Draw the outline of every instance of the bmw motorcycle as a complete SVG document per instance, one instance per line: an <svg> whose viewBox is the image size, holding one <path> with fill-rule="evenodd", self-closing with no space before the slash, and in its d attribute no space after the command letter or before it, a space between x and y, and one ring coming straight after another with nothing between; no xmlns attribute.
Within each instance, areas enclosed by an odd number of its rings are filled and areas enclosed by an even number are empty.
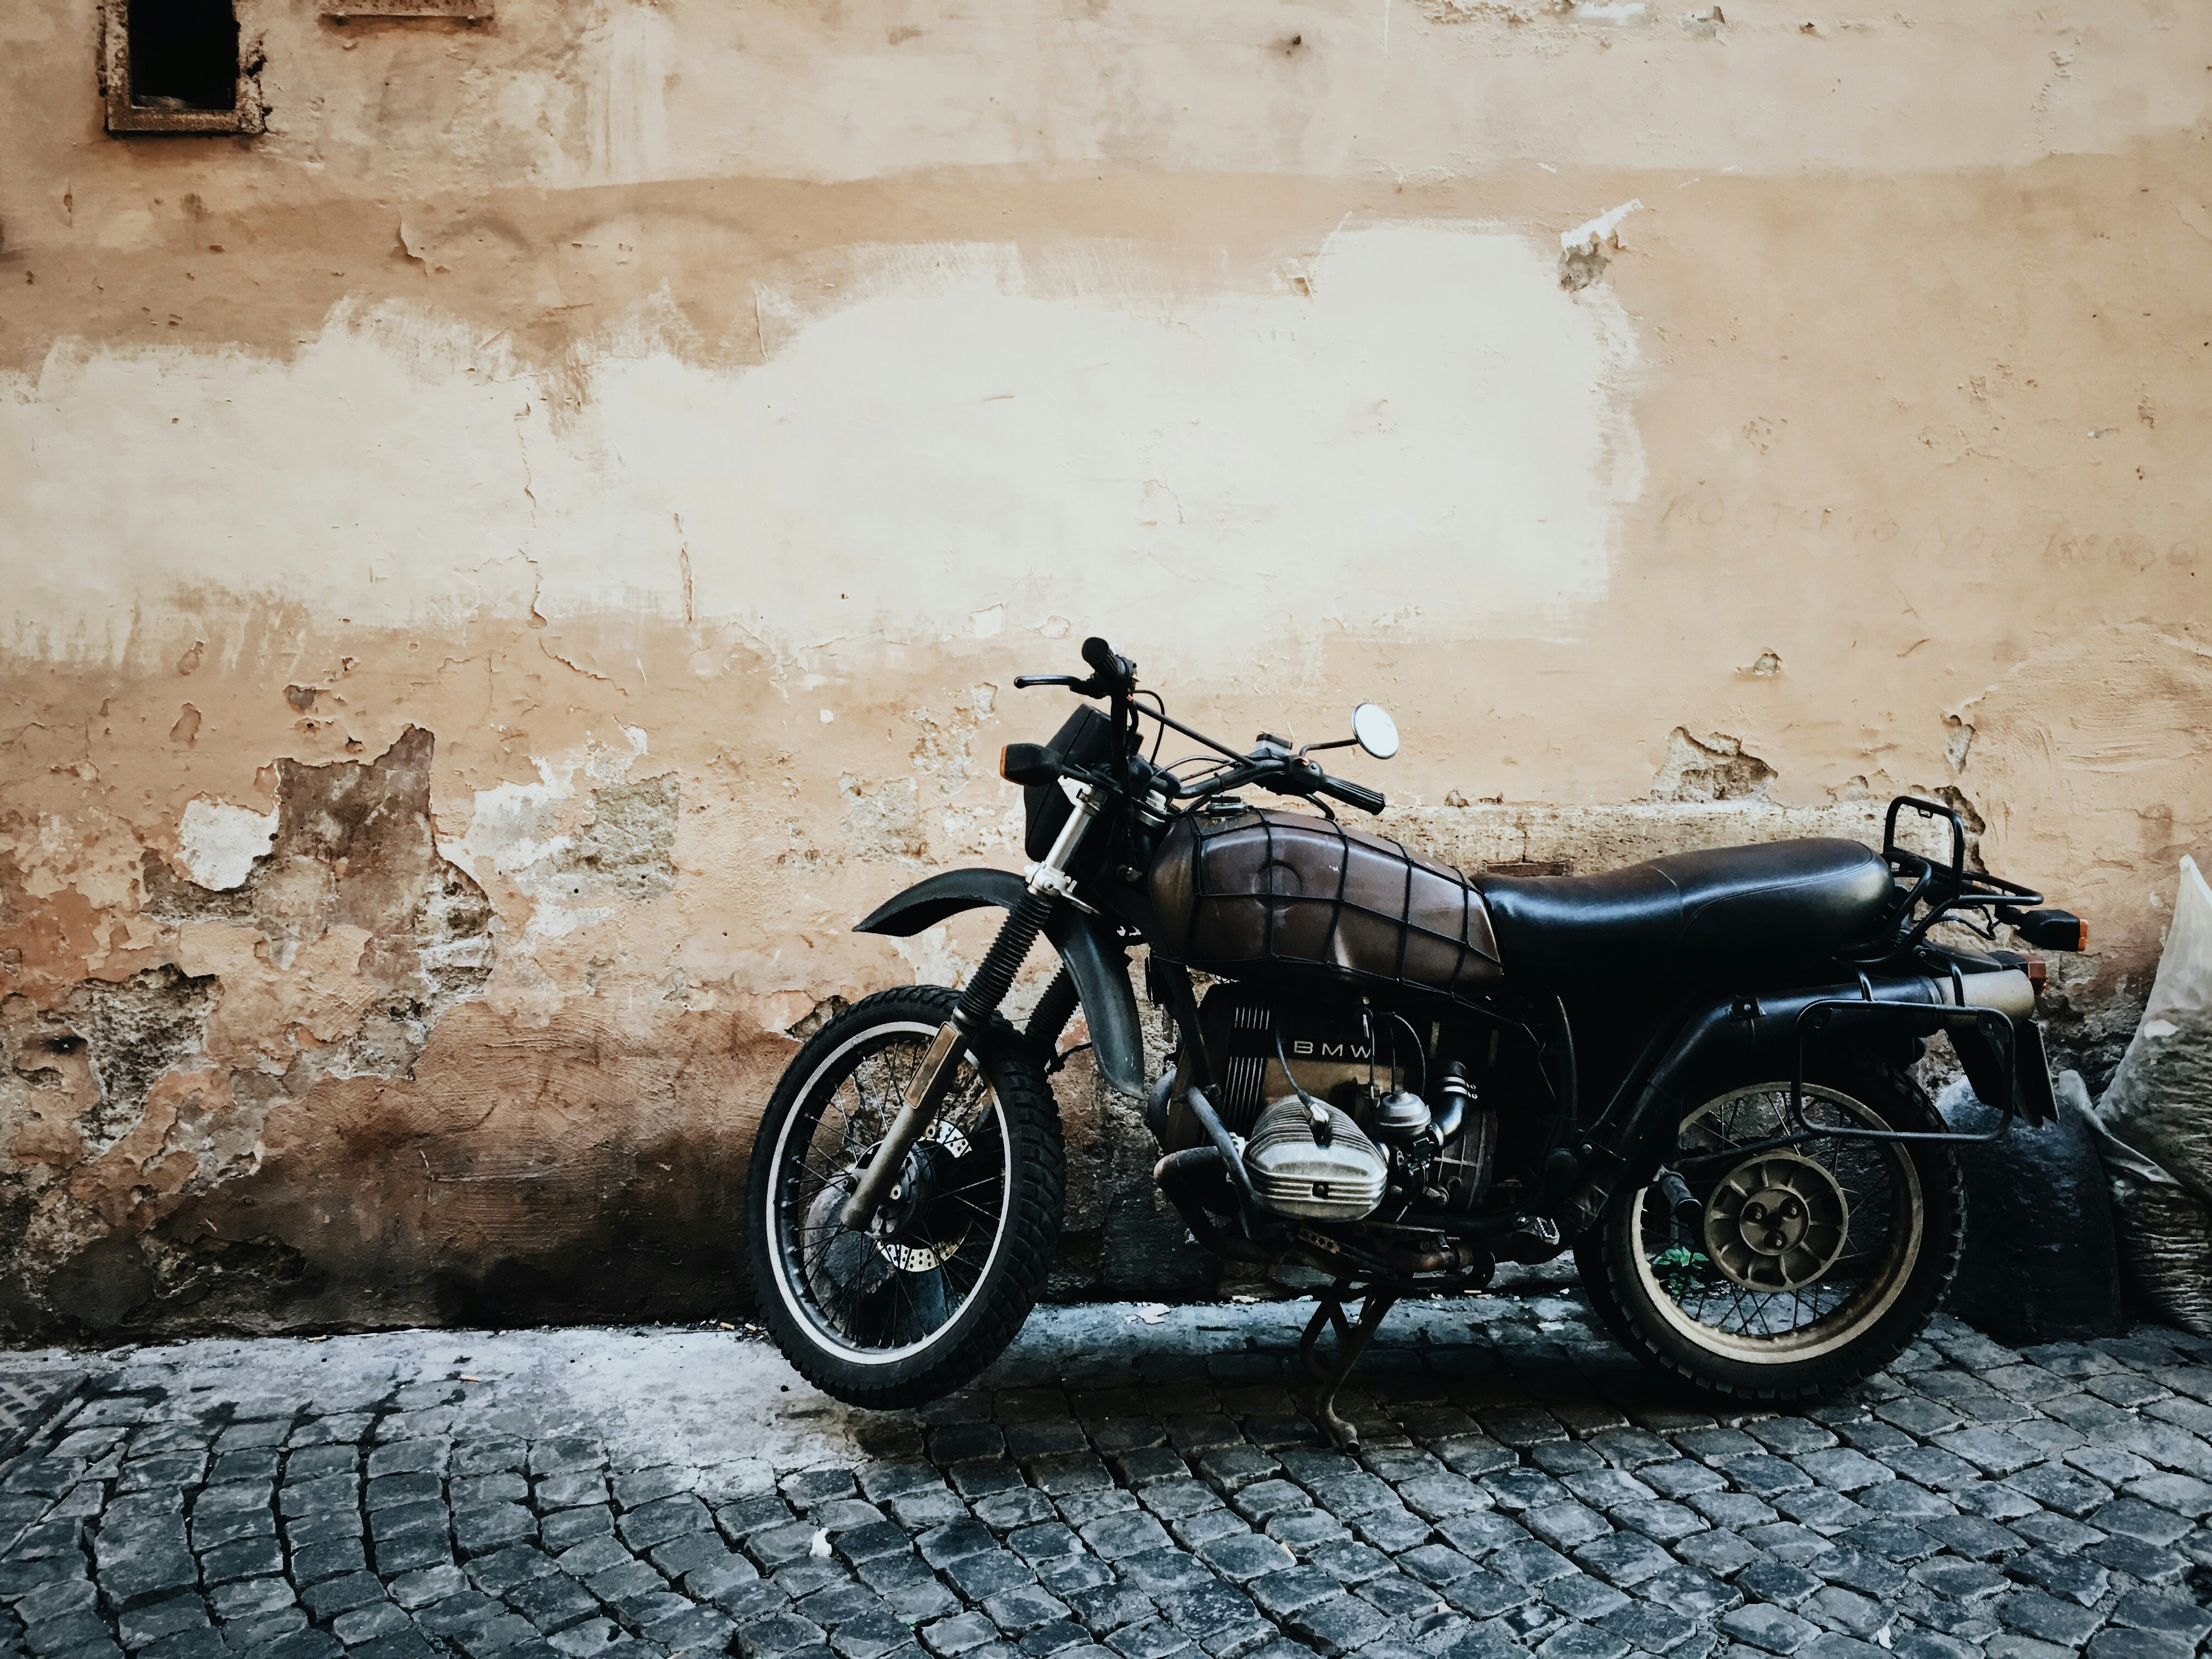
<svg viewBox="0 0 2212 1659"><path fill-rule="evenodd" d="M1333 1402L1362 1346L1397 1299L1485 1285L1499 1261L1538 1262L1570 1249L1603 1323L1643 1361L1715 1397L1784 1402L1844 1387L1893 1359L1924 1328L1957 1269L1966 1215L1956 1146L2056 1119L2036 1011L2043 963L2012 949L1963 949L1964 935L2078 951L2085 926L2027 889L1968 866L1966 830L1951 807L1903 796L1889 805L1883 848L1818 838L1664 856L1608 873L1555 877L1465 874L1339 822L1333 805L1378 813L1385 796L1323 770L1315 755L1350 746L1388 760L1399 739L1385 711L1361 704L1350 737L1300 746L1267 733L1241 752L1175 720L1128 660L1094 637L1082 647L1090 674L1018 678L1085 699L1048 744L1009 744L1000 769L1024 791L1028 872L959 869L919 882L857 924L861 932L906 937L978 907L1008 914L964 988L908 987L867 996L808 1038L765 1108L750 1168L745 1236L760 1315L784 1354L811 1382L850 1404L889 1408L933 1400L971 1379L1010 1342L1045 1281L1063 1214L1062 1138L1050 1081L1079 1008L1103 1081L1144 1103L1160 1153L1153 1177L1199 1245L1228 1260L1327 1276L1302 1344L1309 1413L1340 1445L1357 1443ZM1986 1137L1952 1133L1907 1070L1942 1032L1998 1121ZM1173 1065L1148 1084L1128 955L1141 945L1146 992L1173 1024ZM1060 965L1024 1026L998 1012L1040 934ZM1899 844L1900 818L1949 831L1948 860ZM1200 745L1188 759L1161 763L1168 733Z"/></svg>

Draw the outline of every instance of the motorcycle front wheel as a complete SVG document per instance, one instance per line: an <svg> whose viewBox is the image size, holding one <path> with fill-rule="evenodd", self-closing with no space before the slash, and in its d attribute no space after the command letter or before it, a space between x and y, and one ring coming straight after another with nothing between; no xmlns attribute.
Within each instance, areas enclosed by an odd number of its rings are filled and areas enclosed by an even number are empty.
<svg viewBox="0 0 2212 1659"><path fill-rule="evenodd" d="M1894 1359L1925 1328L1956 1273L1965 1232L1965 1194L1957 1156L1948 1145L1821 1138L1764 1152L1749 1148L1786 1134L1790 1084L1756 1074L1706 1079L1680 1123L1674 1162L1702 1211L1693 1224L1674 1215L1656 1186L1619 1194L1577 1246L1577 1267L1597 1314L1615 1336L1645 1362L1711 1395L1741 1401L1786 1401L1817 1397L1858 1381ZM1849 1053L1809 1057L1803 1098L1808 1125L1923 1133L1945 1127L1925 1094L1904 1073L1868 1055Z"/></svg>
<svg viewBox="0 0 2212 1659"><path fill-rule="evenodd" d="M933 1401L969 1381L1004 1350L1034 1304L1052 1261L1061 1223L1064 1182L1060 1127L1048 1085L1018 1034L1000 1018L962 1061L952 1085L870 1230L847 1230L838 1214L859 1174L898 1113L908 1085L958 998L951 989L918 986L872 995L828 1022L809 1039L783 1074L757 1128L747 1184L746 1247L758 1313L786 1358L811 1382L844 1402L881 1410Z"/></svg>

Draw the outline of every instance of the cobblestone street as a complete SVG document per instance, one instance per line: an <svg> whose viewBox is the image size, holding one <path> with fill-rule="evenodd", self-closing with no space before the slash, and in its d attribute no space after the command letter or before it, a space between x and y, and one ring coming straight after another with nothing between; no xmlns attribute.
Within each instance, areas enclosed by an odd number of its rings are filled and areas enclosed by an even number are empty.
<svg viewBox="0 0 2212 1659"><path fill-rule="evenodd" d="M1358 1458L1323 1449L1285 1389L1307 1304L1044 1309L984 1382L924 1413L873 1418L823 1401L744 1330L449 1332L9 1356L0 1371L13 1455L0 1481L6 1640L40 1658L420 1659L434 1653L634 1659L731 1651L746 1659L1297 1658L1483 1659L1529 1649L1549 1659L1769 1655L1926 1659L2187 1659L2212 1626L2212 1344L2144 1327L2129 1340L2010 1352L1946 1319L1886 1376L1818 1410L1718 1418L1668 1395L1592 1328L1571 1285L1408 1304L1395 1315L1343 1402L1366 1437Z"/></svg>

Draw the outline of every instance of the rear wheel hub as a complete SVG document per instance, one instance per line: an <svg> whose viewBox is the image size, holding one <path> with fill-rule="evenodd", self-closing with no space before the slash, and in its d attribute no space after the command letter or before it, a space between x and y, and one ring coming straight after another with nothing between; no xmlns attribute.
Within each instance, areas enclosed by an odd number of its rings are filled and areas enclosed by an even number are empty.
<svg viewBox="0 0 2212 1659"><path fill-rule="evenodd" d="M1786 1151L1747 1160L1724 1176L1706 1203L1704 1226L1708 1256L1729 1279L1747 1288L1765 1291L1800 1288L1820 1279L1841 1254L1849 1227L1849 1206L1839 1186L1825 1165Z"/></svg>

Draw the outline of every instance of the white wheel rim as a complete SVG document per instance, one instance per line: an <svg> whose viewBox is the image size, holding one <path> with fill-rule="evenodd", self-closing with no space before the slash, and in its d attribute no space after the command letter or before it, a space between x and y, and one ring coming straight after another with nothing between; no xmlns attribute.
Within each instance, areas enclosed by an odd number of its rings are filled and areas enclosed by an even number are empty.
<svg viewBox="0 0 2212 1659"><path fill-rule="evenodd" d="M1917 1169L1894 1143L1858 1143L1876 1146L1892 1179L1892 1236L1872 1296L1863 1291L1803 1328L1771 1334L1728 1332L1696 1318L1680 1305L1656 1273L1644 1243L1644 1205L1650 1188L1640 1189L1629 1199L1626 1218L1635 1273L1646 1297L1668 1327L1705 1351L1737 1362L1771 1365L1801 1363L1833 1352L1863 1335L1896 1304L1917 1265L1923 1241L1924 1212ZM1888 1127L1865 1105L1836 1091L1808 1084L1802 1090L1808 1103L1823 1102L1871 1128ZM1756 1085L1735 1090L1706 1103L1681 1120L1684 1129L1703 1116L1749 1097L1789 1092L1788 1082ZM1905 1213L1905 1237L1899 1240L1893 1209L1901 1205Z"/></svg>
<svg viewBox="0 0 2212 1659"><path fill-rule="evenodd" d="M939 1027L911 1021L890 1021L860 1030L825 1057L808 1077L781 1127L773 1152L767 1218L771 1276L783 1306L813 1345L853 1364L873 1366L890 1365L925 1352L945 1340L969 1316L1001 1250L1013 1202L1013 1146L1003 1101L979 1065L993 1115L998 1122L1003 1159L1001 1176L1005 1196L985 1260L972 1290L944 1324L916 1341L895 1348L866 1348L851 1343L823 1323L811 1301L793 1285L781 1237L783 1182L791 1134L822 1079L856 1048L889 1034L912 1033L927 1042L934 1038Z"/></svg>

